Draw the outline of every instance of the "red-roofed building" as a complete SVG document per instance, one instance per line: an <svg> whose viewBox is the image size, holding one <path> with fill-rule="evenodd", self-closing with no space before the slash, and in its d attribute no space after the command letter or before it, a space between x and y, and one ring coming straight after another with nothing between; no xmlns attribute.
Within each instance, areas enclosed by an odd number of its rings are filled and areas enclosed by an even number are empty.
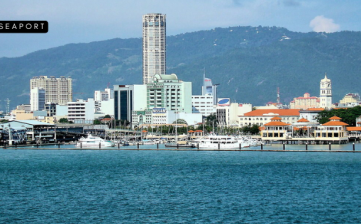
<svg viewBox="0 0 361 224"><path fill-rule="evenodd" d="M262 126L271 121L271 119L277 116L281 119L281 122L284 122L288 124L291 124L295 122L299 119L299 109L259 109L244 114L243 116L239 116L239 125L240 127L256 125Z"/></svg>
<svg viewBox="0 0 361 224"><path fill-rule="evenodd" d="M276 116L276 117L271 118L271 122L264 124L264 130L261 130L262 141L263 140L286 140L287 138L287 133L289 130L289 126L290 124L285 123L280 120L282 120L281 118Z"/></svg>
<svg viewBox="0 0 361 224"><path fill-rule="evenodd" d="M340 120L342 119L336 116L334 116L330 118L330 121L323 124L317 127L315 131L315 135L316 140L326 140L339 141L348 140L348 133L346 127L348 124Z"/></svg>

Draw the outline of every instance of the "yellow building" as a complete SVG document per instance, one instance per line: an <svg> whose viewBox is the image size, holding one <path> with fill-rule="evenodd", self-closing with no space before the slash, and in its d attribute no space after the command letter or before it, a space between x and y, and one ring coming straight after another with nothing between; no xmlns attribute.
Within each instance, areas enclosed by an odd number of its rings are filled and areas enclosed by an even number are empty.
<svg viewBox="0 0 361 224"><path fill-rule="evenodd" d="M33 113L31 112L27 112L24 110L18 109L16 109L12 111L11 112L12 117L14 117L14 120L31 120L35 117L33 117Z"/></svg>
<svg viewBox="0 0 361 224"><path fill-rule="evenodd" d="M341 99L339 103L342 104L346 105L350 103L358 103L360 101L360 97L358 93L350 93L346 94L342 100Z"/></svg>

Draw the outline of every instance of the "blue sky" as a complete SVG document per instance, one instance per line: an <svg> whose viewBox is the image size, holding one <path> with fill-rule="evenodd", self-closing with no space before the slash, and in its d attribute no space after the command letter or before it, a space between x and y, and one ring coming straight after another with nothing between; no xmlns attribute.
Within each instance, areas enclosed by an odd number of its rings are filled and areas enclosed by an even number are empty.
<svg viewBox="0 0 361 224"><path fill-rule="evenodd" d="M317 31L315 32L335 32L344 30L361 31L361 4L360 0L234 0L120 0L105 0L101 1L91 0L69 0L55 1L33 0L2 1L0 11L0 20L47 20L49 24L49 32L45 34L0 34L0 57L18 57L37 50L60 46L71 43L85 43L116 38L142 37L142 15L148 13L162 13L167 15L167 35L173 35L188 32L211 29L217 27L244 26L273 26L284 27L292 31L305 32Z"/></svg>

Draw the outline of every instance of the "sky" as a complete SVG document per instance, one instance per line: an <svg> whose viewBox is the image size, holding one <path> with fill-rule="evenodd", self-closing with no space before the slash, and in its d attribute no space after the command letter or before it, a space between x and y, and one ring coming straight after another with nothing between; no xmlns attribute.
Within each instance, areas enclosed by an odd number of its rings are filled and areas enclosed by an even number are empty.
<svg viewBox="0 0 361 224"><path fill-rule="evenodd" d="M18 0L10 1L0 0L0 21L13 20L46 20L49 24L49 32L44 34L0 34L0 57L19 57L38 50L51 48L73 43L87 43L95 41L101 41L116 38L142 38L142 15L149 13L161 13L167 15L167 36L202 30L208 30L217 27L248 26L272 26L283 27L295 32L313 32L361 31L361 4L360 0L222 0L104 0L67 0L57 1L35 0Z"/></svg>

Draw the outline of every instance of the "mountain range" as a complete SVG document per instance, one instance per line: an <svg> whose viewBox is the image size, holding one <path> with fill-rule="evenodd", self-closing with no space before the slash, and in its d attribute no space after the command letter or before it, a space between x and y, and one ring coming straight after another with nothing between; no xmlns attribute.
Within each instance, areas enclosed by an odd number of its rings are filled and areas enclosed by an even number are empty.
<svg viewBox="0 0 361 224"><path fill-rule="evenodd" d="M320 81L326 74L332 80L333 102L337 102L347 93L359 92L360 83L359 78L361 62L361 32L344 31L333 33L319 33L313 32L307 33L293 32L281 27L260 27L238 26L240 27L219 28L176 35L167 37L167 74L176 73L179 79L192 82L193 94L200 94L203 74L212 79L214 84L219 84L218 91L218 97L231 98L231 102L250 103L254 105L263 105L270 101L276 102L277 96L277 86L280 90L281 102L286 105L295 97L301 96L307 92L314 96L319 96L319 89ZM73 99L93 97L94 90L102 90L108 86L130 84L142 84L142 38L123 39L117 38L108 40L88 43L72 44L34 52L21 57L13 58L0 58L1 99L0 106L1 111L5 109L5 99L10 98L10 110L17 105L29 103L30 79L35 76L73 77Z"/></svg>

